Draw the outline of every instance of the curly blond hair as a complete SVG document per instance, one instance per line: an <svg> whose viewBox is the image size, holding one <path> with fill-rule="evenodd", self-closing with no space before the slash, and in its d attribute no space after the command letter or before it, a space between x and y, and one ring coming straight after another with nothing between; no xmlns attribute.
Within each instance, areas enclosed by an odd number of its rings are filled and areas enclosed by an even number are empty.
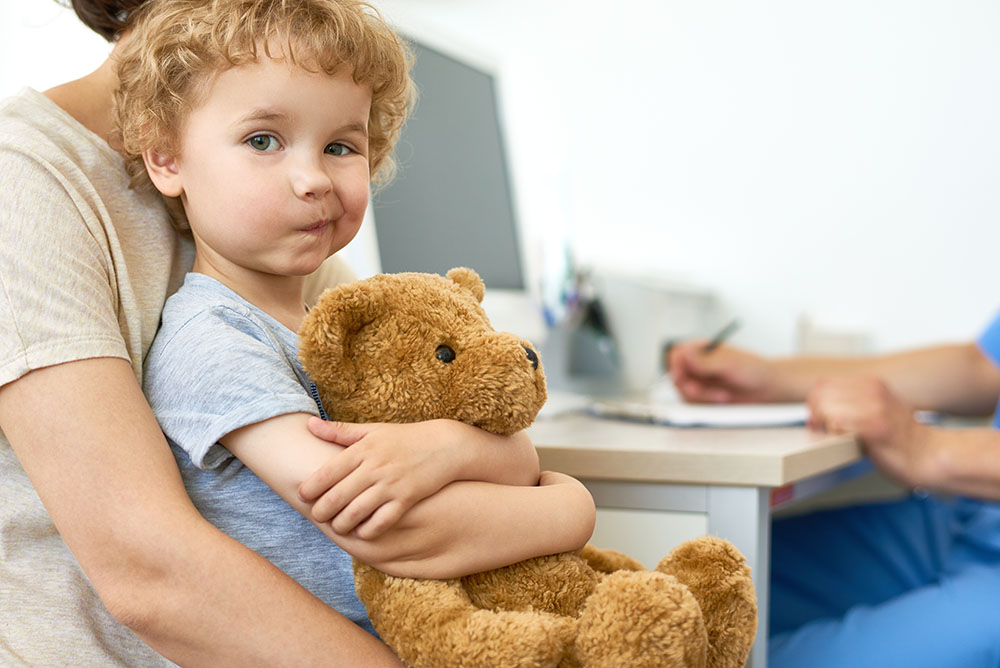
<svg viewBox="0 0 1000 668"><path fill-rule="evenodd" d="M392 179L396 166L392 152L416 95L409 73L413 55L403 40L385 23L375 8L358 0L155 0L144 5L131 16L129 38L120 43L115 62L120 83L113 102L118 142L134 187L152 187L141 154L149 148L176 155L184 120L198 103L213 75L227 69L256 62L262 57L279 57L302 67L332 75L347 65L356 83L372 88L372 100L368 124L370 173L373 185L383 185ZM184 229L188 226L178 201L167 202L178 227Z"/></svg>

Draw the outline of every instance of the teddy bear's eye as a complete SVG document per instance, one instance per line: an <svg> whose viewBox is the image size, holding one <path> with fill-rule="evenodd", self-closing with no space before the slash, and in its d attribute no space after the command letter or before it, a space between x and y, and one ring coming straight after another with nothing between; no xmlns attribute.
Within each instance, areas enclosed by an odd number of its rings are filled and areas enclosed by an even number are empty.
<svg viewBox="0 0 1000 668"><path fill-rule="evenodd" d="M435 355L437 359L444 363L451 363L456 358L456 354L453 349L446 345L441 345L436 348Z"/></svg>
<svg viewBox="0 0 1000 668"><path fill-rule="evenodd" d="M537 354L534 350L527 346L522 346L526 352L527 358L531 364L533 369L537 371L539 364L539 359Z"/></svg>

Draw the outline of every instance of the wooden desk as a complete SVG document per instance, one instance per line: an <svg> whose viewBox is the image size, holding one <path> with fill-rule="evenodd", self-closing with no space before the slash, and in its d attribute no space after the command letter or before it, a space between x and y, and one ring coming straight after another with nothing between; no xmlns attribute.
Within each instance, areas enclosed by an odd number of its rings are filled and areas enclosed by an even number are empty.
<svg viewBox="0 0 1000 668"><path fill-rule="evenodd" d="M748 665L758 668L766 667L771 512L860 475L871 468L853 437L815 433L804 428L748 429L680 429L579 415L569 415L538 420L528 431L540 454L542 468L571 474L586 484L599 508L624 509L705 514L707 533L729 539L747 558L753 573L759 608L758 635ZM595 540L599 547L613 547L630 554L629 544L601 545Z"/></svg>

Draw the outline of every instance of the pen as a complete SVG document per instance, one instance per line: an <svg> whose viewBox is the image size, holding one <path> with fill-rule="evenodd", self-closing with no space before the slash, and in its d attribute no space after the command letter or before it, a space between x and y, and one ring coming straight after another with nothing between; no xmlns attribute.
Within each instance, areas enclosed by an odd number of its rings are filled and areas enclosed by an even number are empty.
<svg viewBox="0 0 1000 668"><path fill-rule="evenodd" d="M703 354L711 353L730 337L738 328L740 323L738 319L733 319L714 336L702 349Z"/></svg>
<svg viewBox="0 0 1000 668"><path fill-rule="evenodd" d="M710 353L718 347L738 329L740 323L738 319L733 319L710 340L701 349L702 354ZM662 352L663 368L664 372L669 373L669 360L670 350L676 342L675 340L668 340L663 346Z"/></svg>

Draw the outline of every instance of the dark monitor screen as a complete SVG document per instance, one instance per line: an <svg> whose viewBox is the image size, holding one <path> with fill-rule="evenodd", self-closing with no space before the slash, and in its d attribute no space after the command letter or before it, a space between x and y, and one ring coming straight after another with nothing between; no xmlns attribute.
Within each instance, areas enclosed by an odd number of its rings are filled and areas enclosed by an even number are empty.
<svg viewBox="0 0 1000 668"><path fill-rule="evenodd" d="M416 58L412 75L418 89L418 102L404 128L395 154L400 168L391 184L374 195L373 208L382 272L420 271L443 274L454 266L468 266L478 271L489 289L524 290L522 267L494 76L490 73L420 43L411 41Z"/></svg>

